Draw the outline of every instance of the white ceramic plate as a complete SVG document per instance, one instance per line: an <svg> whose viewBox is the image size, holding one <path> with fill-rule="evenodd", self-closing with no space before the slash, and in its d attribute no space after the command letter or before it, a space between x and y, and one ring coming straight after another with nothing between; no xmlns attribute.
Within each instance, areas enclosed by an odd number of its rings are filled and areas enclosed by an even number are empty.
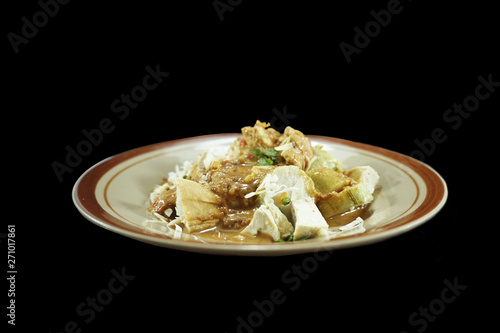
<svg viewBox="0 0 500 333"><path fill-rule="evenodd" d="M85 218L103 228L134 239L156 245L181 250L214 254L237 255L284 255L358 246L377 242L406 232L431 219L445 204L447 197L447 189L446 184L439 174L427 165L404 155L378 147L335 138L319 136L309 136L313 145L320 144L337 159L343 162L346 169L356 166L369 165L376 169L380 175L380 189L371 205L372 215L365 220L366 233L323 241L313 239L299 242L263 244L206 243L193 239L181 240L153 231L144 225L147 215L145 204L151 191L177 164L181 164L186 160L194 161L200 153L214 146L228 146L241 134L217 134L170 141L151 145L131 150L111 157L97 164L85 172L77 181L72 192L74 204Z"/></svg>

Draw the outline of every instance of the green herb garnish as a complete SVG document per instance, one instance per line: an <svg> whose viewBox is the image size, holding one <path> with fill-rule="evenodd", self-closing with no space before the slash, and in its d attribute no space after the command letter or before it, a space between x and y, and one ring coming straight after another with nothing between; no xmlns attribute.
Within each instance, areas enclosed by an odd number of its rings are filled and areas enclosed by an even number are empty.
<svg viewBox="0 0 500 333"><path fill-rule="evenodd" d="M273 148L269 148L264 150L263 154L274 160L279 156L279 152L275 149Z"/></svg>
<svg viewBox="0 0 500 333"><path fill-rule="evenodd" d="M258 158L262 156L263 154L260 149L250 149L250 154L254 155L253 156Z"/></svg>
<svg viewBox="0 0 500 333"><path fill-rule="evenodd" d="M269 158L265 157L262 157L258 159L257 164L260 166L266 166L273 165L273 161Z"/></svg>
<svg viewBox="0 0 500 333"><path fill-rule="evenodd" d="M262 151L259 149L251 149L250 152L250 156L257 158L257 164L261 166L266 166L273 165L278 157L279 157L279 153L276 149L272 148L269 148Z"/></svg>

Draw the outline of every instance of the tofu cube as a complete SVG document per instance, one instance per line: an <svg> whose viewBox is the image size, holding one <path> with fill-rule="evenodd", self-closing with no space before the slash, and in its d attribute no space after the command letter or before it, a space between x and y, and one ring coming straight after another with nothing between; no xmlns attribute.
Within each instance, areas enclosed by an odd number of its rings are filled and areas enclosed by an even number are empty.
<svg viewBox="0 0 500 333"><path fill-rule="evenodd" d="M328 236L328 224L311 198L303 198L305 199L292 200L291 204L291 208L295 230L294 233L294 240L296 241L305 238L322 238Z"/></svg>

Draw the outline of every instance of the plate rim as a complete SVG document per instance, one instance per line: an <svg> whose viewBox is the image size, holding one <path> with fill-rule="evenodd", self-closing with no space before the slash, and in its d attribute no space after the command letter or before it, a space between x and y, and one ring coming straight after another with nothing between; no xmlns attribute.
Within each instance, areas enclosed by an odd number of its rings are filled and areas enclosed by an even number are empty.
<svg viewBox="0 0 500 333"><path fill-rule="evenodd" d="M120 220L106 212L98 202L95 195L95 190L98 182L107 171L125 161L137 156L183 143L193 141L234 137L240 137L242 133L219 133L183 138L161 142L131 149L109 157L95 164L85 171L76 181L72 190L72 200L79 212L89 221L105 229L133 239L155 245L174 249L200 253L230 255L285 255L330 250L367 245L393 237L411 230L433 218L444 206L447 200L448 192L447 184L441 175L429 165L406 155L374 145L321 135L306 135L312 141L324 141L370 152L374 155L381 155L397 163L401 163L419 175L424 182L427 190L425 197L420 205L410 214L373 230L361 234L332 239L328 241L310 241L302 243L253 244L223 243L203 243L194 241L173 239L165 235L153 234L146 234L142 228L129 225L125 229Z"/></svg>

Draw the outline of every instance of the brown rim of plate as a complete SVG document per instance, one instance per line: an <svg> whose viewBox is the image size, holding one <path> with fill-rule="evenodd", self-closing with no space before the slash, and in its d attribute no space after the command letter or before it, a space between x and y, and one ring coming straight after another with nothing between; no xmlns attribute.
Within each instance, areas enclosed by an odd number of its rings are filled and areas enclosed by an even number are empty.
<svg viewBox="0 0 500 333"><path fill-rule="evenodd" d="M162 149L182 143L204 139L214 139L218 138L239 136L242 134L232 133L225 133L192 137L164 142L141 147L124 152L108 158L98 163L86 171L77 181L74 186L73 195L74 202L82 212L89 216L102 227L108 229L117 228L127 232L137 233L157 239L161 238L183 243L187 240L175 240L168 236L152 233L142 228L130 225L111 215L104 210L98 202L95 195L96 187L101 177L112 168L127 160L146 153ZM384 156L395 162L391 164L400 169L410 177L416 185L416 180L404 170L398 167L397 163L407 166L419 175L424 182L427 189L425 197L421 204L412 213L404 214L414 206L416 202L405 212L388 224L361 234L332 239L328 242L333 242L342 239L362 237L368 233L372 234L386 231L404 226L420 219L433 211L438 212L441 205L443 205L447 195L447 189L444 180L429 166L413 158L393 151L367 144L332 137L308 135L311 140L320 140L355 148L363 150ZM243 244L223 243L215 244L239 245ZM115 175L108 182L105 187L114 179ZM264 246L256 244L251 247ZM193 239L192 242L200 243Z"/></svg>

